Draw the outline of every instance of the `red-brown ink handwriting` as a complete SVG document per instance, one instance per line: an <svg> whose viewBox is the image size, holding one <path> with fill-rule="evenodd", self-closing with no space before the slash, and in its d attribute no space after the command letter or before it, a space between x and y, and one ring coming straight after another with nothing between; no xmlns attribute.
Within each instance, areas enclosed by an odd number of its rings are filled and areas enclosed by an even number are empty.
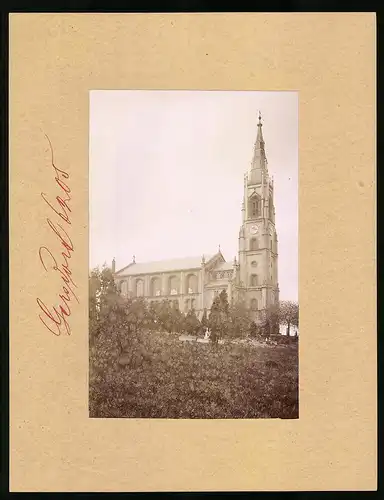
<svg viewBox="0 0 384 500"><path fill-rule="evenodd" d="M74 290L77 286L73 280L72 273L69 262L74 251L73 243L70 237L64 228L59 222L55 223L49 218L46 218L47 224L56 236L61 249L59 257L55 256L53 252L45 246L39 247L39 259L45 271L48 272L52 271L60 278L62 285L57 295L58 303L49 307L39 298L36 299L40 310L39 319L50 332L57 336L61 335L62 333L71 334L71 329L68 319L71 315L71 301L75 300L79 304L79 300ZM61 192L55 199L56 205L52 204L45 193L41 193L42 198L52 210L54 214L67 224L71 225L70 215L71 211L69 204L71 197L71 191L68 185L69 174L55 166L52 144L47 135L46 137L49 144L51 155L51 160L50 164L54 171L56 184L60 188Z"/></svg>

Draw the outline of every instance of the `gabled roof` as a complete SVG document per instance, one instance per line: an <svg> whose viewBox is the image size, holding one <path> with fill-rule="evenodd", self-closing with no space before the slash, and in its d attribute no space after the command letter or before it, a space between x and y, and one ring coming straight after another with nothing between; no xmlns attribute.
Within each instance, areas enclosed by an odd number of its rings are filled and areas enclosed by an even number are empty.
<svg viewBox="0 0 384 500"><path fill-rule="evenodd" d="M115 275L126 276L144 274L155 274L159 273L192 269L201 269L202 256L197 257L190 257L167 260L156 261L154 262L136 263L132 263L116 272ZM216 255L205 256L206 264Z"/></svg>
<svg viewBox="0 0 384 500"><path fill-rule="evenodd" d="M215 269L214 267L214 271L234 270L233 269L233 263L229 262L221 262Z"/></svg>

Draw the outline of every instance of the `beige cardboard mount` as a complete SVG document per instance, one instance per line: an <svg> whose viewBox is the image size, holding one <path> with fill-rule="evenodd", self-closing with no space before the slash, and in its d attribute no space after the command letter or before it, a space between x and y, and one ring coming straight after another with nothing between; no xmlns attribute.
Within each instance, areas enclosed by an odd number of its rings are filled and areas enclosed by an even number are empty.
<svg viewBox="0 0 384 500"><path fill-rule="evenodd" d="M375 255L375 14L366 13L325 14L231 14L11 14L10 18L10 405L11 430L10 485L12 491L117 491L376 490L376 284ZM300 419L296 420L108 420L88 418L88 340L87 335L89 91L93 89L161 89L294 90L299 92L299 171ZM67 185L71 190L71 267L79 301L71 301L71 336L50 334L39 319L38 299L52 303L59 292L56 280L42 269L38 249L43 245L57 247L57 238L47 224L49 209L39 194L62 195L51 166L46 134L53 145L55 166L68 173Z"/></svg>

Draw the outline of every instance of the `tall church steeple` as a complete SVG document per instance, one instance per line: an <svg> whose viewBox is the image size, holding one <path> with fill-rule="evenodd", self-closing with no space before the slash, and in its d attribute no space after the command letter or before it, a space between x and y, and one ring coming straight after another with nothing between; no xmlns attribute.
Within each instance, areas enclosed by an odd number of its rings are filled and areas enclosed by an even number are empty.
<svg viewBox="0 0 384 500"><path fill-rule="evenodd" d="M278 303L277 248L277 239L274 216L274 190L273 183L269 176L262 128L261 115L259 111L257 130L257 136L254 145L253 156L250 169L244 178L244 195L242 209L242 223L239 233L239 256L238 291L250 308L255 319L261 319L262 311L266 311L270 306Z"/></svg>
<svg viewBox="0 0 384 500"><path fill-rule="evenodd" d="M267 160L265 152L265 146L262 129L261 114L259 110L256 140L254 144L253 158L251 163L251 167L249 179L249 184L256 184L261 183L263 178L267 172Z"/></svg>

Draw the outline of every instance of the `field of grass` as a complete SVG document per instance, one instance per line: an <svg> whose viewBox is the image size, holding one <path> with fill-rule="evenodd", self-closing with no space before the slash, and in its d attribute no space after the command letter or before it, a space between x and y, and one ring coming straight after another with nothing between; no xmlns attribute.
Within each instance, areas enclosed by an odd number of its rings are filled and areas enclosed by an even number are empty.
<svg viewBox="0 0 384 500"><path fill-rule="evenodd" d="M256 347L243 344L229 344L217 345L179 341L178 336L162 333L143 333L139 340L130 345L127 364L123 367L119 365L117 359L102 371L90 369L90 416L106 418L244 418L298 418L298 344L269 346L260 344Z"/></svg>

